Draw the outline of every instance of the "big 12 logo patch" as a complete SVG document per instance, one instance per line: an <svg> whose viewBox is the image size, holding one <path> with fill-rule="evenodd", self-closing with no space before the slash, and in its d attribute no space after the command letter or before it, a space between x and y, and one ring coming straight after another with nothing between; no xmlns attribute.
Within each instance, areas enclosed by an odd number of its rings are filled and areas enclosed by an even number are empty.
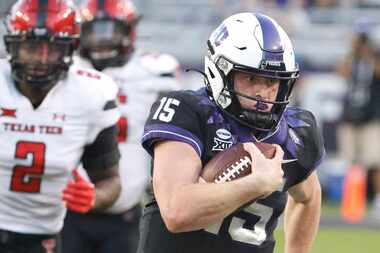
<svg viewBox="0 0 380 253"><path fill-rule="evenodd" d="M214 144L212 148L212 151L222 151L231 147L233 143L232 138L232 134L227 130L223 128L221 128L216 131L216 135L214 138Z"/></svg>

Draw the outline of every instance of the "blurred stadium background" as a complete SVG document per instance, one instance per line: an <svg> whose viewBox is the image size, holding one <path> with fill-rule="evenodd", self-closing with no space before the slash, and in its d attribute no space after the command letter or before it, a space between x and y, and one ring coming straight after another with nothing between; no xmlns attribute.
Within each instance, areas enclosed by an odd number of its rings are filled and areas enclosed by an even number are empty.
<svg viewBox="0 0 380 253"><path fill-rule="evenodd" d="M358 224L350 224L341 219L340 206L342 195L342 184L348 164L337 156L336 129L343 109L342 100L347 88L343 79L336 71L338 62L349 52L352 34L359 31L368 32L376 48L380 51L380 0L242 0L134 0L136 5L143 18L138 29L138 47L170 53L178 58L184 68L202 68L206 42L209 34L221 20L233 13L240 11L259 11L274 17L285 29L293 40L297 59L300 64L301 74L293 102L313 111L324 131L327 153L326 161L319 167L319 174L323 189L323 202L321 228L312 252L342 252L347 253L360 251L366 253L379 252L380 224L367 215ZM195 88L203 85L202 77L195 73L182 73L184 88ZM8 0L0 0L1 18L5 15L6 11L14 1ZM369 183L367 194L368 205L366 210L370 210L373 189ZM4 48L1 39L0 54L4 56ZM280 239L279 246L283 242L280 228L278 234ZM0 25L0 33L4 33L4 26ZM75 3L79 5L81 1L76 0Z"/></svg>

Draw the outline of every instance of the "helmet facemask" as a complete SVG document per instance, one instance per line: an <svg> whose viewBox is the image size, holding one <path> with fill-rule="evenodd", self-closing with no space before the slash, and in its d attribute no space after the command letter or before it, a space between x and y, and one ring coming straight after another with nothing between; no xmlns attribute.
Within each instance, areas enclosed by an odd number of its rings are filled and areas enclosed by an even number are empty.
<svg viewBox="0 0 380 253"><path fill-rule="evenodd" d="M112 18L95 19L91 21L83 23L81 29L81 47L80 52L82 56L90 60L94 67L99 70L102 70L107 67L115 67L122 66L127 63L134 50L134 24L126 24L126 22Z"/></svg>
<svg viewBox="0 0 380 253"><path fill-rule="evenodd" d="M289 97L296 79L298 72L292 73L288 73L278 70L267 70L261 71L257 69L248 68L234 64L224 58L220 58L216 65L219 70L220 75L223 77L224 87L217 100L217 104L222 107L230 115L244 125L258 132L262 132L266 133L273 130L279 123L282 114L289 102ZM239 92L235 89L234 76L237 72L241 72L266 78L277 79L279 80L279 86L276 99L272 101L264 99L259 96L251 96ZM244 108L239 101L239 97L246 99L256 101L256 108ZM271 106L270 111L264 110L269 106ZM289 75L294 75L294 77L287 76ZM225 104L226 100L230 103ZM226 70L227 75L224 74ZM225 68L223 70L219 68Z"/></svg>
<svg viewBox="0 0 380 253"><path fill-rule="evenodd" d="M60 80L65 78L68 70L72 62L72 55L77 43L75 40L68 38L66 39L62 38L29 36L11 35L5 35L4 38L9 56L12 69L12 76L16 82L28 85L34 89L46 90L50 88Z"/></svg>

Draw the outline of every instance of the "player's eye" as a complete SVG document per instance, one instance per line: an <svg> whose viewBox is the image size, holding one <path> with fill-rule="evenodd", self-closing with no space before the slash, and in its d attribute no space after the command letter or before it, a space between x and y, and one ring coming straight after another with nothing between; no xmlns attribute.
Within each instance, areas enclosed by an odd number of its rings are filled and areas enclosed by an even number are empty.
<svg viewBox="0 0 380 253"><path fill-rule="evenodd" d="M256 77L258 76L252 75L248 75L247 78L250 82L256 82L258 78Z"/></svg>
<svg viewBox="0 0 380 253"><path fill-rule="evenodd" d="M266 85L268 86L272 86L278 83L279 81L278 79L270 78L265 78Z"/></svg>

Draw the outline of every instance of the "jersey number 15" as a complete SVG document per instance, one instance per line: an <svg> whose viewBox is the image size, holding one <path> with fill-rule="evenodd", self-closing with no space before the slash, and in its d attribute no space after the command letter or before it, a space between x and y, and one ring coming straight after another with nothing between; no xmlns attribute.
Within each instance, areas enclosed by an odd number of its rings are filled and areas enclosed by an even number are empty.
<svg viewBox="0 0 380 253"><path fill-rule="evenodd" d="M154 114L152 118L152 119L157 120L157 119L164 122L170 122L173 118L174 115L176 111L175 110L172 106L174 106L178 107L180 103L180 101L176 99L172 98L162 97L160 100L160 104Z"/></svg>

